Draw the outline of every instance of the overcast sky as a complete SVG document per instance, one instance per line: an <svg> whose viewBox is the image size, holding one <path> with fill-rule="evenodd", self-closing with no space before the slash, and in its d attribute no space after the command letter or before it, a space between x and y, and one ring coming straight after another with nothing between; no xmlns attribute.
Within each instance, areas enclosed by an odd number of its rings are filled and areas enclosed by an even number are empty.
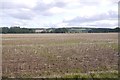
<svg viewBox="0 0 120 80"><path fill-rule="evenodd" d="M73 26L86 27L95 27L108 28L113 28L118 26L118 20L117 22L118 14L118 1L120 0L0 0L0 12L1 10L0 17L0 26L9 26L7 27L14 26L19 26L29 28L36 28L47 27L45 28L52 27L69 27Z"/></svg>

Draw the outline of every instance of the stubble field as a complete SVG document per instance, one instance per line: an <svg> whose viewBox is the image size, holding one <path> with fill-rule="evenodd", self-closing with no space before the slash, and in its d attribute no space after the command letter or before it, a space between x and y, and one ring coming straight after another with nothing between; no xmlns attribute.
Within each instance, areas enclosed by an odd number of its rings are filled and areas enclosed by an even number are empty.
<svg viewBox="0 0 120 80"><path fill-rule="evenodd" d="M116 33L81 33L79 34L3 34L2 37L2 76L5 77L20 77L27 78L50 77L74 77L74 75L77 75L77 77L101 77L101 75L91 75L94 73L108 73L112 72L113 76L110 75L109 77L117 77L118 63L118 34Z"/></svg>

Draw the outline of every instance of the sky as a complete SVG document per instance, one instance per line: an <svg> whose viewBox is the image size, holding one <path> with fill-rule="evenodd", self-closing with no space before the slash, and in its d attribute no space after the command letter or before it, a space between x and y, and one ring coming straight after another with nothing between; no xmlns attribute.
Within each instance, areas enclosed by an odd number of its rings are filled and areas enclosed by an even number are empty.
<svg viewBox="0 0 120 80"><path fill-rule="evenodd" d="M49 28L68 27L91 27L96 28L94 27L101 28L114 28L118 26L118 1L120 0L0 0L0 27L5 27L18 26L28 28Z"/></svg>

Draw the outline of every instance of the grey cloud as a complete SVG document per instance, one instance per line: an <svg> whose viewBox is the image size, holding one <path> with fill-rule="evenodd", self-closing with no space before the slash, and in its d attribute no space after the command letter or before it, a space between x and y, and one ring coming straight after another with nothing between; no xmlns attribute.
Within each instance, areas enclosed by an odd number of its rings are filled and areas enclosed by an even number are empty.
<svg viewBox="0 0 120 80"><path fill-rule="evenodd" d="M50 16L55 14L50 13L48 10L54 7L58 7L62 8L66 6L66 5L68 5L63 2L62 2L58 1L60 2L49 3L51 4L46 4L42 2L38 2L34 8L32 10L38 14L41 15L46 16Z"/></svg>
<svg viewBox="0 0 120 80"><path fill-rule="evenodd" d="M63 2L59 2L61 1L54 3L53 6L60 7L65 7L67 4Z"/></svg>
<svg viewBox="0 0 120 80"><path fill-rule="evenodd" d="M51 5L49 4L47 4L39 2L38 1L37 5L32 9L36 11L42 11L40 12L45 11L51 8Z"/></svg>
<svg viewBox="0 0 120 80"><path fill-rule="evenodd" d="M113 24L107 23L97 23L93 25L89 25L89 24L86 26L92 26L104 28L105 27L114 27L112 26L117 27L118 24L117 23Z"/></svg>
<svg viewBox="0 0 120 80"><path fill-rule="evenodd" d="M16 9L21 8L29 8L25 5L21 4L16 4L13 2L8 1L4 2L6 1L1 1L0 4L1 4L0 9L14 9L18 8Z"/></svg>
<svg viewBox="0 0 120 80"><path fill-rule="evenodd" d="M58 1L60 2L49 3L51 4L46 4L42 2L38 2L34 9L43 10L49 9L53 7L65 7L67 4L63 2L62 2Z"/></svg>
<svg viewBox="0 0 120 80"><path fill-rule="evenodd" d="M47 16L51 16L52 14L47 11L52 7L50 4L39 3L31 10L34 12L38 15Z"/></svg>
<svg viewBox="0 0 120 80"><path fill-rule="evenodd" d="M23 4L15 3L13 2L15 1L8 1L4 0L6 1L1 1L1 3L0 10L1 8L2 12L0 12L6 16L11 17L18 19L23 19L28 20L32 19L33 14L32 13L31 11L25 11L21 9L29 9L29 7Z"/></svg>
<svg viewBox="0 0 120 80"><path fill-rule="evenodd" d="M63 23L68 23L67 26L90 26L103 27L112 27L115 26L113 27L117 26L116 22L115 24L105 23L96 22L96 21L107 20L116 20L117 22L118 14L119 13L112 11L107 12L109 13L104 13L97 15L95 15L91 17L77 17L71 20L63 21ZM80 25L84 23L85 23L86 25ZM86 23L87 23L88 24L86 24ZM94 24L91 24L92 23Z"/></svg>
<svg viewBox="0 0 120 80"><path fill-rule="evenodd" d="M20 14L12 14L11 16L18 19L23 19L28 20L32 19L31 15L26 14L22 13L18 13Z"/></svg>
<svg viewBox="0 0 120 80"><path fill-rule="evenodd" d="M62 22L66 22L72 24L83 23L87 22L91 22L103 20L116 19L117 19L118 15L116 12L111 11L110 10L108 14L104 13L103 14L95 15L91 17L77 17L71 20L65 21Z"/></svg>
<svg viewBox="0 0 120 80"><path fill-rule="evenodd" d="M109 12L109 18L116 19L118 18L118 12L110 11Z"/></svg>
<svg viewBox="0 0 120 80"><path fill-rule="evenodd" d="M9 14L9 16L17 19L30 20L34 18L34 14L30 11L25 11L19 10L21 11L13 12L15 11L7 13L8 16Z"/></svg>
<svg viewBox="0 0 120 80"><path fill-rule="evenodd" d="M23 19L28 20L32 19L35 15L50 16L55 15L53 14L48 11L50 8L57 7L64 7L65 5L65 3L59 1L58 3L58 1L53 3L47 4L46 4L43 2L39 1L37 2L35 7L31 8L30 7L25 5L25 4L14 3L14 1L9 1L5 0L0 2L1 4L0 9L4 10L2 13L6 14L11 17L18 19ZM31 11L23 11L20 9L28 9ZM33 14L34 13L36 14Z"/></svg>

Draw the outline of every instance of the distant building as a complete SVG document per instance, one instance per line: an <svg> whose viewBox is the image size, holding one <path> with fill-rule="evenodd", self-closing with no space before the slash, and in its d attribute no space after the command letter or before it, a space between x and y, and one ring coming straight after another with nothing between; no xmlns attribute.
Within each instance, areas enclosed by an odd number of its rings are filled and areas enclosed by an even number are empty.
<svg viewBox="0 0 120 80"><path fill-rule="evenodd" d="M35 27L34 32L37 33L47 32L46 29L42 28L36 28Z"/></svg>
<svg viewBox="0 0 120 80"><path fill-rule="evenodd" d="M40 33L44 31L45 30L35 30L35 33Z"/></svg>

